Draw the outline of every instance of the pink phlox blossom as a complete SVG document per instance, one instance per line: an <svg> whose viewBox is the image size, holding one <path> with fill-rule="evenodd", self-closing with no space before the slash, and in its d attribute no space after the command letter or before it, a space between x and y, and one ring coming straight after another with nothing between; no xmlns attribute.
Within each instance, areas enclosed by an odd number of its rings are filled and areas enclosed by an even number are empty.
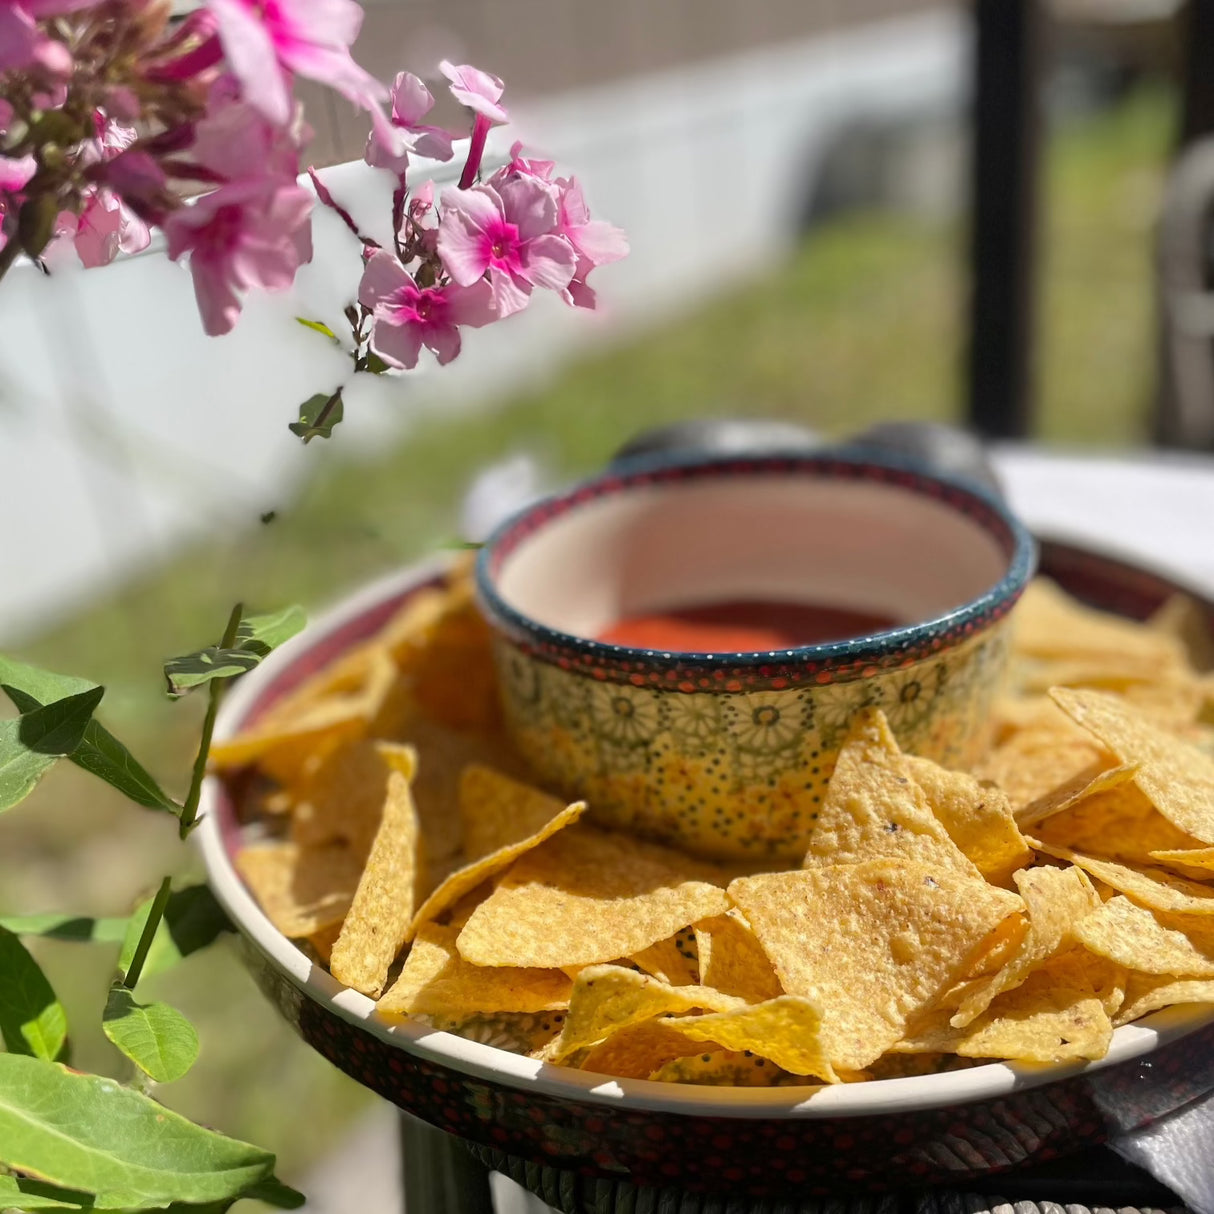
<svg viewBox="0 0 1214 1214"><path fill-rule="evenodd" d="M269 121L252 105L235 97L224 82L211 89L205 115L197 122L190 154L192 160L227 179L279 175L295 180L299 172L299 146L287 128Z"/></svg>
<svg viewBox="0 0 1214 1214"><path fill-rule="evenodd" d="M391 365L408 369L415 367L423 346L433 352L440 364L446 364L458 355L461 345L459 326L480 327L496 319L488 284L481 280L468 287L455 284L421 288L391 253L379 249L367 262L359 289L359 302L370 310L374 319L372 334L373 348Z"/></svg>
<svg viewBox="0 0 1214 1214"><path fill-rule="evenodd" d="M230 66L242 85L245 99L273 122L284 126L291 120L290 73L297 74L329 86L358 106L369 111L375 132L386 148L398 149L398 138L382 107L389 91L354 62L349 50L360 29L363 13L356 0L206 0L218 23L219 35Z"/></svg>
<svg viewBox="0 0 1214 1214"><path fill-rule="evenodd" d="M218 65L223 57L223 47L219 36L217 15L207 9L197 9L186 16L172 35L157 46L150 61L142 65L143 74L150 80L165 82L192 80Z"/></svg>
<svg viewBox="0 0 1214 1214"><path fill-rule="evenodd" d="M111 191L104 187L94 186L86 189L84 206L78 216L70 213L61 213L57 225L56 240L65 242L70 239L83 266L93 268L110 263L121 252L134 253L146 248L150 242L149 227Z"/></svg>
<svg viewBox="0 0 1214 1214"><path fill-rule="evenodd" d="M532 177L546 182L551 180L556 167L555 161L526 157L522 157L523 145L521 141L515 141L510 150L511 160L496 172L490 179L488 184L498 188L507 181L519 177Z"/></svg>
<svg viewBox="0 0 1214 1214"><path fill-rule="evenodd" d="M440 69L450 82L450 91L457 101L488 119L494 124L503 124L509 121L509 115L505 108L499 104L504 88L503 80L470 65L454 65L444 59L439 65Z"/></svg>
<svg viewBox="0 0 1214 1214"><path fill-rule="evenodd" d="M619 260L628 255L629 245L625 232L605 221L592 220L581 187L574 178L559 178L556 182L559 192L559 214L557 231L569 241L577 253L575 273L561 296L572 306L594 308L597 302L594 290L586 284L587 275L597 266Z"/></svg>
<svg viewBox="0 0 1214 1214"><path fill-rule="evenodd" d="M21 191L34 175L37 169L35 158L31 155L18 158L0 156L0 250L5 249L16 221L16 215L22 201Z"/></svg>
<svg viewBox="0 0 1214 1214"><path fill-rule="evenodd" d="M492 289L496 312L503 318L526 307L533 286L563 291L575 273L576 253L570 242L554 232L558 216L557 202L543 183L527 177L506 183L499 192L488 186L444 190L442 197L443 211L437 246L445 268L455 282L467 287L484 276Z"/></svg>
<svg viewBox="0 0 1214 1214"><path fill-rule="evenodd" d="M437 253L438 228L433 221L434 209L434 185L432 181L426 181L414 190L409 197L405 213L406 223L405 228L406 234L414 240L418 252L425 257Z"/></svg>
<svg viewBox="0 0 1214 1214"><path fill-rule="evenodd" d="M441 161L449 160L453 154L451 134L441 128L421 123L421 119L433 108L434 98L420 78L408 71L397 74L391 93L391 122L398 134L398 148L394 150L383 147L374 130L368 138L364 158L369 165L389 169L401 176L406 171L410 154Z"/></svg>
<svg viewBox="0 0 1214 1214"><path fill-rule="evenodd" d="M312 259L310 216L313 194L293 183L269 176L234 181L198 199L194 205L180 207L163 223L170 258L176 260L187 254L204 330L212 336L230 331L242 306L238 292L251 287L277 291L290 286L300 265Z"/></svg>
<svg viewBox="0 0 1214 1214"><path fill-rule="evenodd" d="M15 69L36 69L52 76L64 76L71 72L72 62L70 51L61 41L47 36L36 24L37 18L63 11L51 3L47 12L41 10L47 6L37 4L36 0L0 0L0 71ZM99 0L85 0L85 7Z"/></svg>

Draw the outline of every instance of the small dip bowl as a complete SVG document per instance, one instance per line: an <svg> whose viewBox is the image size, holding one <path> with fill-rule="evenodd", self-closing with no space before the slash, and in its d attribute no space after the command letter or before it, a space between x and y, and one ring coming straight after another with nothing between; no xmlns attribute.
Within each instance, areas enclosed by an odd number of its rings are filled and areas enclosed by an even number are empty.
<svg viewBox="0 0 1214 1214"><path fill-rule="evenodd" d="M586 797L600 820L710 856L800 858L851 719L863 707L880 706L904 749L952 766L965 766L982 744L990 705L1001 684L1007 653L1006 618L1034 571L1033 539L990 491L885 457L843 450L833 452L636 461L529 507L499 528L479 556L477 590L492 628L507 728L536 773L569 796Z"/></svg>

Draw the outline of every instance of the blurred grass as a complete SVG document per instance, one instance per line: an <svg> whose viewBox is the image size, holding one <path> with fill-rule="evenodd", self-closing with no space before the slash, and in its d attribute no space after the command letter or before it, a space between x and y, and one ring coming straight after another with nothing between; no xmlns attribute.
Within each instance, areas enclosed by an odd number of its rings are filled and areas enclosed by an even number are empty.
<svg viewBox="0 0 1214 1214"><path fill-rule="evenodd" d="M215 640L235 598L256 606L330 602L349 587L431 549L455 534L458 504L475 470L513 451L528 450L559 479L594 470L624 441L642 429L689 416L764 416L801 420L832 436L853 432L878 419L958 417L964 317L964 243L959 225L890 214L856 214L817 230L773 273L562 371L548 387L486 413L422 417L401 446L358 464L347 459L339 438L315 445L317 474L276 522L184 552L173 564L125 587L29 645L21 657L107 683L103 718L169 786L181 791L200 712L191 700L167 709L160 691L160 659ZM1057 443L1125 446L1143 441L1153 373L1150 227L1173 116L1171 95L1151 90L1135 94L1114 110L1059 131L1049 146L1040 320L1039 437ZM201 1027L205 1055L197 1071L161 1094L174 1108L279 1151L285 1175L296 1178L332 1144L334 1133L372 1098L331 1069L283 1028L227 949L193 960L152 992L177 1002ZM180 859L170 822L140 814L74 769L54 773L23 811L0 819L5 878L0 909L121 911ZM40 950L81 1025L75 1041L77 1065L113 1069L114 1053L90 1022L97 1018L112 957L60 943Z"/></svg>

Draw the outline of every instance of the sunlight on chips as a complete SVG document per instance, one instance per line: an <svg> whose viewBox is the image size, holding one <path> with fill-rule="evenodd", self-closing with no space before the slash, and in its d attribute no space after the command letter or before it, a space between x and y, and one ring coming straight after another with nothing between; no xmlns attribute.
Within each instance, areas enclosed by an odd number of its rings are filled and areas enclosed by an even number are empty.
<svg viewBox="0 0 1214 1214"><path fill-rule="evenodd" d="M246 847L236 857L237 870L253 892L266 915L283 935L293 939L311 936L342 921L351 902L362 872L363 858L340 843L308 848L291 842Z"/></svg>
<svg viewBox="0 0 1214 1214"><path fill-rule="evenodd" d="M740 997L751 1003L759 1003L783 993L783 989L772 965L749 924L736 908L725 914L701 921L695 925L695 931L702 983L726 993Z"/></svg>
<svg viewBox="0 0 1214 1214"><path fill-rule="evenodd" d="M1076 936L1086 948L1132 970L1152 974L1214 978L1214 921L1201 917L1158 915L1120 895L1111 899L1076 925Z"/></svg>
<svg viewBox="0 0 1214 1214"><path fill-rule="evenodd" d="M641 1021L616 1030L600 1044L589 1049L581 1059L580 1066L583 1070L615 1076L620 1078L647 1079L662 1066L678 1058L702 1053L705 1048L702 1042L695 1041L659 1020L650 1019Z"/></svg>

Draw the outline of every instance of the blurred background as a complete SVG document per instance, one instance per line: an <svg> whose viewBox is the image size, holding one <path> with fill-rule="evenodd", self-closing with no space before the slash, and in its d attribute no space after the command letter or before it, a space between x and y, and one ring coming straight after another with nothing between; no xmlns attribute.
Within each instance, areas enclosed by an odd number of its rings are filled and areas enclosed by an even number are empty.
<svg viewBox="0 0 1214 1214"><path fill-rule="evenodd" d="M356 245L329 214L317 215L317 254L289 299L252 299L233 335L203 337L185 271L153 250L89 274L16 268L0 292L0 482L8 515L0 588L0 646L30 661L106 683L102 718L173 791L185 787L201 706L167 703L160 688L161 660L217 640L231 604L326 606L358 583L460 539L472 522L460 509L478 472L505 459L497 483L522 492L593 471L637 431L688 417L765 417L798 421L840 438L879 420L915 418L975 425L988 436L1095 449L1206 441L1180 426L1156 271L1165 183L1183 142L1214 125L1208 84L1195 69L1212 19L1206 0L975 0L615 0L363 0L368 13L355 56L383 80L406 68L427 77L442 56L503 76L514 120L497 154L515 137L580 177L594 214L628 230L633 255L596 273L602 306L588 315L544 299L510 323L467 335L463 357L449 368L355 386L333 439L304 446L286 430L302 399L342 381L342 357L293 316L338 321L360 273ZM275 1149L296 1181L373 1099L294 1040L262 1001L230 952L218 949L169 976L172 999L201 1027L203 1064L160 1096L194 1117ZM119 914L181 860L171 826L111 798L99 783L64 764L21 809L0 819L0 913L62 909ZM372 230L386 218L390 182L359 164L367 125L336 98L304 88L314 159L333 189ZM113 956L47 943L41 955L70 1006L101 1007ZM79 1065L112 1070L108 1043L85 1030L75 1041Z"/></svg>

